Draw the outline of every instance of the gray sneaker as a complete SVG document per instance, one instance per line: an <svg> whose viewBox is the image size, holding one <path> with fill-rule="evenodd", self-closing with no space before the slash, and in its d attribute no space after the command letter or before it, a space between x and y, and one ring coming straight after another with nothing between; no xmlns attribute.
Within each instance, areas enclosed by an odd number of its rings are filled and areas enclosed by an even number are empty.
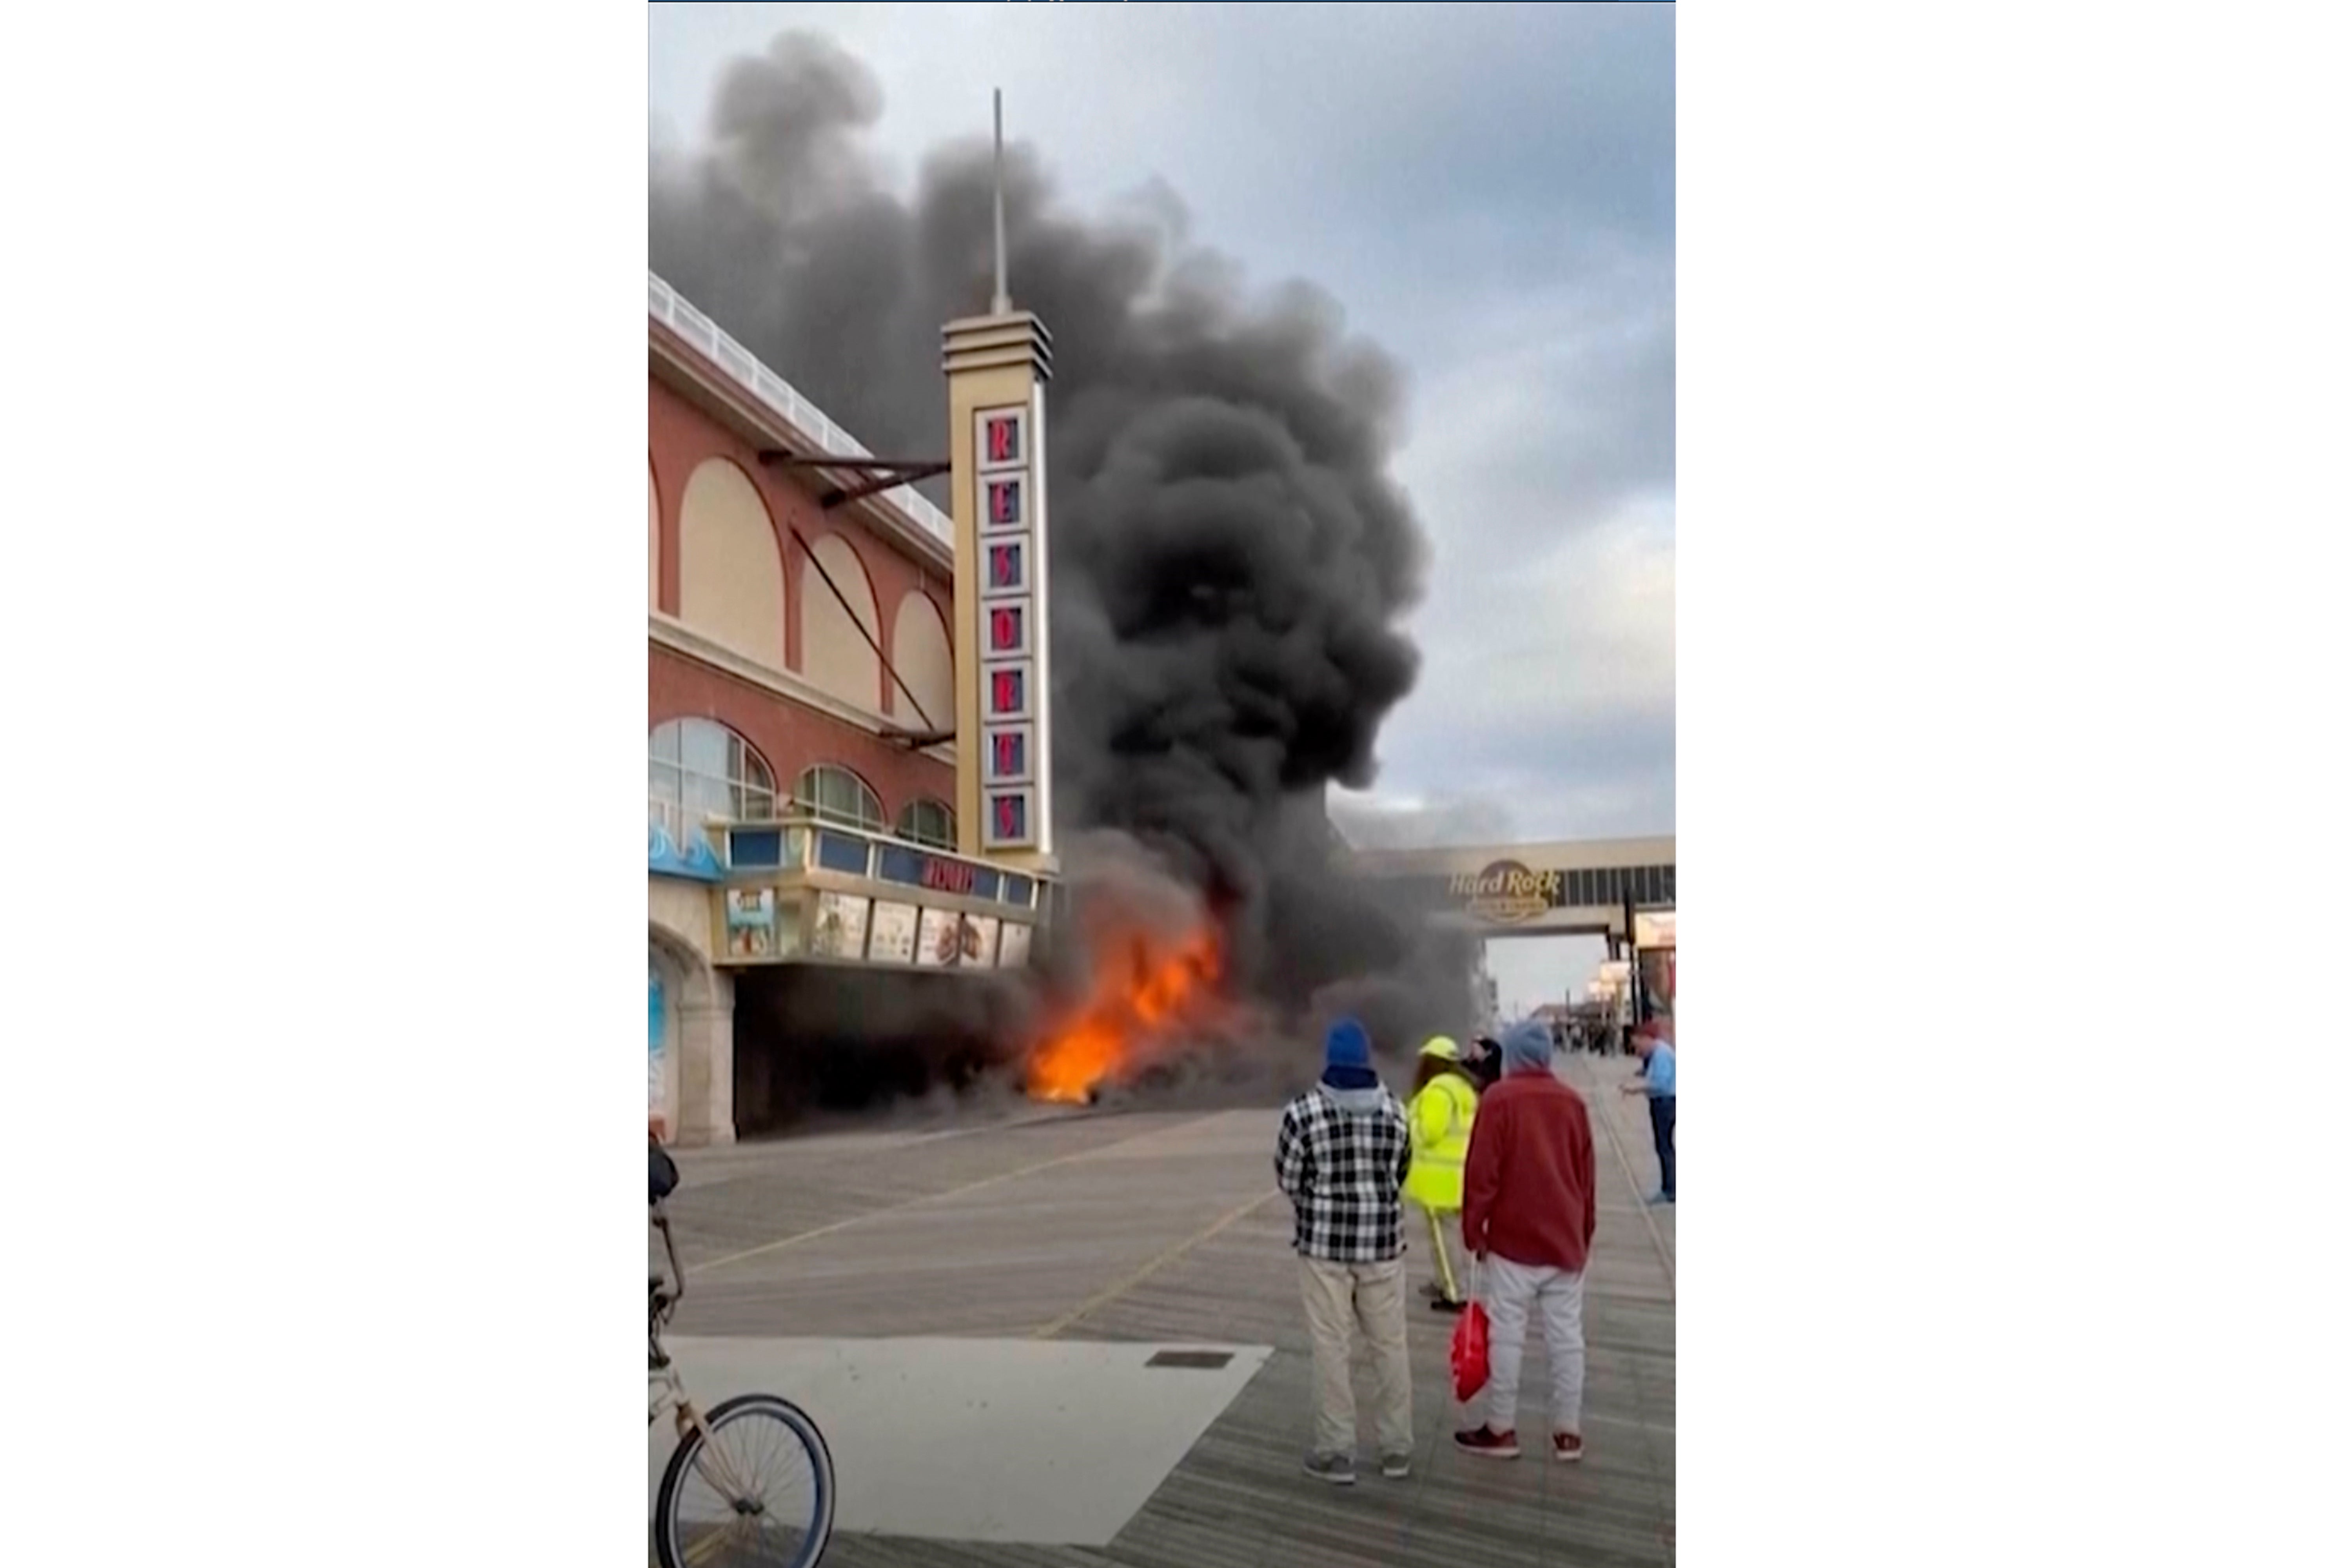
<svg viewBox="0 0 2352 1568"><path fill-rule="evenodd" d="M1411 1471L1411 1456L1403 1454L1382 1456L1381 1462L1381 1473L1385 1479L1399 1479L1409 1478Z"/></svg>
<svg viewBox="0 0 2352 1568"><path fill-rule="evenodd" d="M1309 1454L1305 1462L1306 1473L1317 1479L1336 1485L1353 1485L1356 1479L1352 1457L1341 1454L1328 1455Z"/></svg>

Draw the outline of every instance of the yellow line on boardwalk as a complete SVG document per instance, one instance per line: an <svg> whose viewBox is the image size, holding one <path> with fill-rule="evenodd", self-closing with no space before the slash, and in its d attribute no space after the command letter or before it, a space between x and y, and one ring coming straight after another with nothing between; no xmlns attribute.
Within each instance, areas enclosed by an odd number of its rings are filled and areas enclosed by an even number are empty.
<svg viewBox="0 0 2352 1568"><path fill-rule="evenodd" d="M1614 1104L1626 1098L1617 1087L1622 1079L1606 1079L1586 1068L1595 1097L1605 1096L1601 1115L1618 1163L1635 1199L1636 1210L1648 1232L1666 1274L1670 1301L1675 1298L1675 1268L1673 1255L1654 1218L1640 1180L1625 1151Z"/></svg>
<svg viewBox="0 0 2352 1568"><path fill-rule="evenodd" d="M1269 1189L1230 1211L1196 1234L1171 1247L1110 1287L1090 1298L1071 1311L1036 1330L1032 1337L1040 1340L1051 1339L1135 1289L1155 1273L1211 1239L1278 1196L1280 1189Z"/></svg>
<svg viewBox="0 0 2352 1568"><path fill-rule="evenodd" d="M778 1251L792 1246L833 1234L867 1221L936 1201L951 1198L1094 1156L1122 1145L1175 1129L1160 1126L1127 1138L1060 1155L945 1190L911 1198L689 1267L689 1273L698 1274Z"/></svg>

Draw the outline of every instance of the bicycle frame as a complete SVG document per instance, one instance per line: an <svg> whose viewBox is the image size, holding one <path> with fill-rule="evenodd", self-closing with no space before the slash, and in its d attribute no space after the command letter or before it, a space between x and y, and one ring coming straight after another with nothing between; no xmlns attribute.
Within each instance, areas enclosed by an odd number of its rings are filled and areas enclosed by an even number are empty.
<svg viewBox="0 0 2352 1568"><path fill-rule="evenodd" d="M677 1436L681 1444L698 1432L701 1438L693 1462L721 1495L740 1500L751 1489L731 1470L701 1415L686 1392L680 1375L661 1344L661 1332L684 1294L684 1271L677 1252L668 1219L662 1204L652 1205L652 1222L661 1234L669 1267L670 1289L655 1293L649 1314L649 1428L667 1412L674 1412Z"/></svg>

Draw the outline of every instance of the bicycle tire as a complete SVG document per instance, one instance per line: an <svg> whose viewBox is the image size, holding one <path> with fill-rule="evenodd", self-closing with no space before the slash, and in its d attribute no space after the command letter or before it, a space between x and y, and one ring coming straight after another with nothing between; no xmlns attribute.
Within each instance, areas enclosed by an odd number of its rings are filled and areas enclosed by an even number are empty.
<svg viewBox="0 0 2352 1568"><path fill-rule="evenodd" d="M829 1448L814 1421L792 1402L772 1394L746 1394L719 1403L703 1416L704 1426L714 1434L747 1416L765 1415L779 1420L797 1439L808 1458L814 1480L815 1500L799 1552L788 1560L788 1568L815 1568L827 1548L833 1528L836 1497L833 1462ZM689 1429L667 1465L656 1496L653 1525L656 1556L661 1568L688 1568L677 1515L677 1500L694 1458L705 1443L702 1429Z"/></svg>

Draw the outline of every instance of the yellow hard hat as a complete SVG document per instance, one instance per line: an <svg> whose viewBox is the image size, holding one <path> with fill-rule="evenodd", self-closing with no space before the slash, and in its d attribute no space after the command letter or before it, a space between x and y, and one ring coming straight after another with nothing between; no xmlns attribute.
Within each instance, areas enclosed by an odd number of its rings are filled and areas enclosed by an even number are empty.
<svg viewBox="0 0 2352 1568"><path fill-rule="evenodd" d="M1429 1038L1418 1054L1423 1057L1433 1057L1450 1061L1457 1061L1461 1059L1460 1048L1455 1041L1449 1037L1439 1036Z"/></svg>

